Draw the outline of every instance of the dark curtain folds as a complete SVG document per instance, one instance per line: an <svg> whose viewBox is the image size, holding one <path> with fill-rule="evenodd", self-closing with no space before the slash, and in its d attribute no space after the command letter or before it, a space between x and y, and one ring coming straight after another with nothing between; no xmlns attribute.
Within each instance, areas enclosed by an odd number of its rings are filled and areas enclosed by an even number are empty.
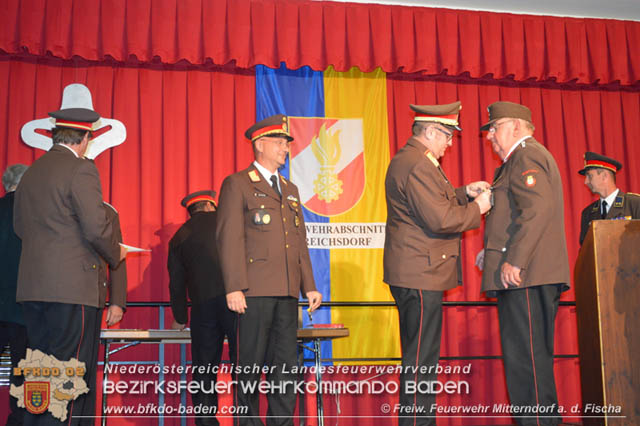
<svg viewBox="0 0 640 426"><path fill-rule="evenodd" d="M380 67L386 72L463 75L474 77L511 78L518 81L528 80L633 85L640 81L640 57L636 50L640 42L640 22L524 15L430 8L293 0L4 0L0 15L0 49L7 53L29 53L40 56L51 55L65 59L76 57L100 61L111 57L117 61L177 63L184 60L194 64L233 64L242 68L250 68L260 63L276 69L284 61L291 70L307 65L320 72L332 65L340 72L355 66L366 73Z"/></svg>

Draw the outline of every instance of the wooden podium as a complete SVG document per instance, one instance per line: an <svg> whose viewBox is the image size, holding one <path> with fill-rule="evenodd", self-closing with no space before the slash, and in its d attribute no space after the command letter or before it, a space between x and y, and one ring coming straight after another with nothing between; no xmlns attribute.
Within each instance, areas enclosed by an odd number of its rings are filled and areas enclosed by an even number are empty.
<svg viewBox="0 0 640 426"><path fill-rule="evenodd" d="M599 220L592 222L579 253L574 272L581 376L584 425L633 424L640 419L640 329L640 220ZM622 412L616 413L617 405Z"/></svg>

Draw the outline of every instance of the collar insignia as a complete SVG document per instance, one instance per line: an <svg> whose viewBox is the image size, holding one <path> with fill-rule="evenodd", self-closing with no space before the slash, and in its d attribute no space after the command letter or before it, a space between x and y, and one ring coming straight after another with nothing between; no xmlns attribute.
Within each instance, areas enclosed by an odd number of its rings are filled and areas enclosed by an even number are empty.
<svg viewBox="0 0 640 426"><path fill-rule="evenodd" d="M256 170L252 170L248 172L249 177L252 183L253 182L259 182L260 180L260 178Z"/></svg>
<svg viewBox="0 0 640 426"><path fill-rule="evenodd" d="M615 200L613 204L613 207L619 208L623 208L624 200L625 199L621 196L616 196Z"/></svg>
<svg viewBox="0 0 640 426"><path fill-rule="evenodd" d="M425 156L433 163L435 167L439 167L439 163L438 161L432 153L428 150L427 149L424 153Z"/></svg>

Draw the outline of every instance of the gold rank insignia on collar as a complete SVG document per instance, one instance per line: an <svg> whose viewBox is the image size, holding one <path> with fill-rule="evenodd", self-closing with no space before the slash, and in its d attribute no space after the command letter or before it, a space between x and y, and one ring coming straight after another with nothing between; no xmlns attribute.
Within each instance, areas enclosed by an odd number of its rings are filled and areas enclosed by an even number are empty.
<svg viewBox="0 0 640 426"><path fill-rule="evenodd" d="M425 156L437 167L439 167L439 163L438 161L432 153L428 150L427 149L424 153Z"/></svg>
<svg viewBox="0 0 640 426"><path fill-rule="evenodd" d="M280 174L280 178L282 182L286 185L288 184L288 183L285 178L281 175Z"/></svg>
<svg viewBox="0 0 640 426"><path fill-rule="evenodd" d="M625 199L621 196L616 196L615 201L614 199L613 207L619 208L623 208L624 200Z"/></svg>
<svg viewBox="0 0 640 426"><path fill-rule="evenodd" d="M256 170L252 170L248 172L248 173L250 180L255 183L260 181L260 178Z"/></svg>

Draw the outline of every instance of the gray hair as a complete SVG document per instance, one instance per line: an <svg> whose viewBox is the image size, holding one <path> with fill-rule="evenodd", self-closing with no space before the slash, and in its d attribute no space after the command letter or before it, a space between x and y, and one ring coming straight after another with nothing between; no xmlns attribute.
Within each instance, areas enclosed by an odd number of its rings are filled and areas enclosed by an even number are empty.
<svg viewBox="0 0 640 426"><path fill-rule="evenodd" d="M28 166L21 164L15 164L8 167L5 171L2 177L2 183L6 192L11 189L17 187L17 186L26 170L28 169Z"/></svg>

